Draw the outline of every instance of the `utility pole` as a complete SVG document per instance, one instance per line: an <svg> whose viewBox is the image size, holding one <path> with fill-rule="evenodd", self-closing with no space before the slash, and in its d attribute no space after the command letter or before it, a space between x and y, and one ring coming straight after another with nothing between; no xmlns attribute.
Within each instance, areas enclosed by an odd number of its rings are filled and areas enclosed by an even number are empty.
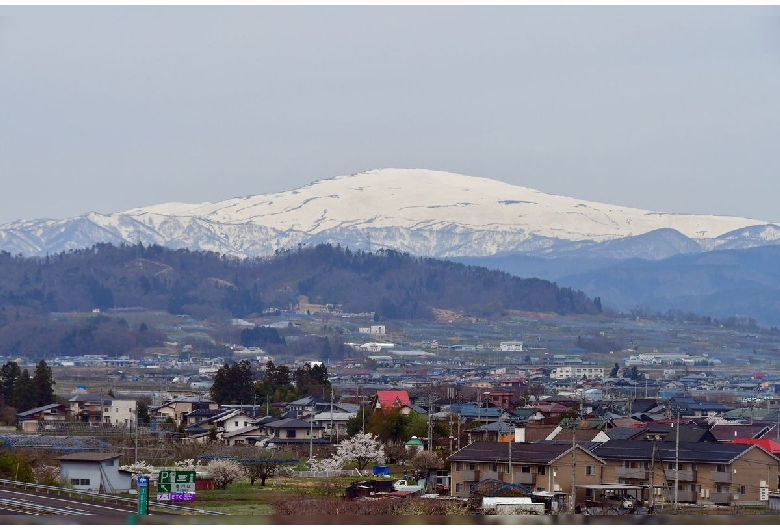
<svg viewBox="0 0 780 530"><path fill-rule="evenodd" d="M651 465L650 488L650 508L653 513L654 511L654 502L655 498L654 489L654 484L655 466L654 459L656 450L657 438L654 434L653 439L653 444L651 458Z"/></svg>
<svg viewBox="0 0 780 530"><path fill-rule="evenodd" d="M312 406L312 409L310 413L310 455L309 462L313 462L313 423L314 409Z"/></svg>
<svg viewBox="0 0 780 530"><path fill-rule="evenodd" d="M135 427L135 456L134 463L138 461L138 449L139 427L139 412L137 403L136 402L135 420L136 418ZM131 426L132 428L132 423Z"/></svg>
<svg viewBox="0 0 780 530"><path fill-rule="evenodd" d="M433 409L433 397L429 391L428 402L428 450L433 452L433 421L432 417Z"/></svg>
<svg viewBox="0 0 780 530"><path fill-rule="evenodd" d="M680 410L678 405L677 410L676 440L675 443L675 476L674 499L674 507L675 513L677 513L678 505L678 498L679 476L679 439L680 417Z"/></svg>
<svg viewBox="0 0 780 530"><path fill-rule="evenodd" d="M576 488L575 484L576 480L576 423L572 430L572 476L571 499L570 513L575 513L576 493Z"/></svg>
<svg viewBox="0 0 780 530"><path fill-rule="evenodd" d="M512 453L512 445L514 437L514 432L512 432L509 439L509 466L510 484L514 484L513 476Z"/></svg>
<svg viewBox="0 0 780 530"><path fill-rule="evenodd" d="M333 400L334 396L333 394L333 390L331 387L330 406L330 426L331 440L333 440L333 430L334 426L333 415Z"/></svg>

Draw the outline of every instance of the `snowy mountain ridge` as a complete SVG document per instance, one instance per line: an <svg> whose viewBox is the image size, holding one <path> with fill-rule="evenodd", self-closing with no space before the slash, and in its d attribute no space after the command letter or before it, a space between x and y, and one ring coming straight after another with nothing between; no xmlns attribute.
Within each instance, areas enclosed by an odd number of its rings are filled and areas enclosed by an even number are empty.
<svg viewBox="0 0 780 530"><path fill-rule="evenodd" d="M293 190L197 204L165 203L107 215L91 213L69 219L20 221L0 226L0 248L13 254L38 255L88 247L100 242L157 244L165 247L212 251L243 257L266 256L281 248L331 241L355 249L388 247L418 255L435 257L488 256L520 252L549 257L581 251L596 252L601 247L631 258L639 236L655 233L654 239L671 237L665 245L655 240L656 247L665 249L655 260L679 252L725 248L747 248L780 242L780 227L764 221L737 217L661 213L553 195L485 178L421 169L381 169L317 181ZM621 239L634 242L621 248Z"/></svg>

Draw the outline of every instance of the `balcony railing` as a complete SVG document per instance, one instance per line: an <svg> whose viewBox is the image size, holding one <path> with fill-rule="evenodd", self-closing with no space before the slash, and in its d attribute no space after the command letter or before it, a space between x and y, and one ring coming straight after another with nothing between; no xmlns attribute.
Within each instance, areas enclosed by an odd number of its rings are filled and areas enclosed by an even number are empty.
<svg viewBox="0 0 780 530"><path fill-rule="evenodd" d="M666 469L664 473L665 475L665 479L670 481L675 480L675 475L677 475L677 480L685 482L696 482L696 472L693 470L670 470Z"/></svg>
<svg viewBox="0 0 780 530"><path fill-rule="evenodd" d="M717 493L710 493L710 502L717 504L731 504L731 494L727 492L723 492Z"/></svg>
<svg viewBox="0 0 780 530"><path fill-rule="evenodd" d="M648 470L641 468L633 468L617 467L617 474L618 478L624 479L628 479L645 480L648 478Z"/></svg>
<svg viewBox="0 0 780 530"><path fill-rule="evenodd" d="M677 492L677 502L691 503L696 501L696 492L679 490ZM674 502L675 500L674 491L664 491L664 499L668 502Z"/></svg>
<svg viewBox="0 0 780 530"><path fill-rule="evenodd" d="M515 483L522 484L535 484L535 474L530 472L515 472L514 477Z"/></svg>
<svg viewBox="0 0 780 530"><path fill-rule="evenodd" d="M732 473L727 472L711 471L711 480L716 483L732 483Z"/></svg>
<svg viewBox="0 0 780 530"><path fill-rule="evenodd" d="M465 470L460 472L461 479L465 482L480 481L480 472L476 470Z"/></svg>

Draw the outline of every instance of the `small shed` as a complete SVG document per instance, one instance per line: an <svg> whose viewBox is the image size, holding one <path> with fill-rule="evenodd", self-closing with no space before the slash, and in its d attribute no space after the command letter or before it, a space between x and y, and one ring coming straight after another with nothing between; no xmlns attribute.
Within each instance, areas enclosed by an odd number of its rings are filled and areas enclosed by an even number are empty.
<svg viewBox="0 0 780 530"><path fill-rule="evenodd" d="M92 452L81 452L66 455L59 457L60 465L60 476L69 482L70 487L74 489L103 492L103 493L126 492L131 488L132 472L119 470L119 459L122 454L116 453Z"/></svg>
<svg viewBox="0 0 780 530"><path fill-rule="evenodd" d="M423 443L417 436L413 436L410 440L405 443L405 447L416 452L423 450Z"/></svg>

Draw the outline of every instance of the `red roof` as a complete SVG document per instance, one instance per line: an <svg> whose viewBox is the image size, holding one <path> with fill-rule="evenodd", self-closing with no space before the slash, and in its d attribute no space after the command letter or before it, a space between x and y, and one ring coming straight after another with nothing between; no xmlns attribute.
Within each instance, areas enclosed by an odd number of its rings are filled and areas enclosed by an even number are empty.
<svg viewBox="0 0 780 530"><path fill-rule="evenodd" d="M732 443L749 444L758 445L760 446L769 452L775 454L780 454L780 442L769 439L738 438L735 438Z"/></svg>
<svg viewBox="0 0 780 530"><path fill-rule="evenodd" d="M409 406L411 402L407 390L377 390L377 399L382 408L389 408Z"/></svg>

